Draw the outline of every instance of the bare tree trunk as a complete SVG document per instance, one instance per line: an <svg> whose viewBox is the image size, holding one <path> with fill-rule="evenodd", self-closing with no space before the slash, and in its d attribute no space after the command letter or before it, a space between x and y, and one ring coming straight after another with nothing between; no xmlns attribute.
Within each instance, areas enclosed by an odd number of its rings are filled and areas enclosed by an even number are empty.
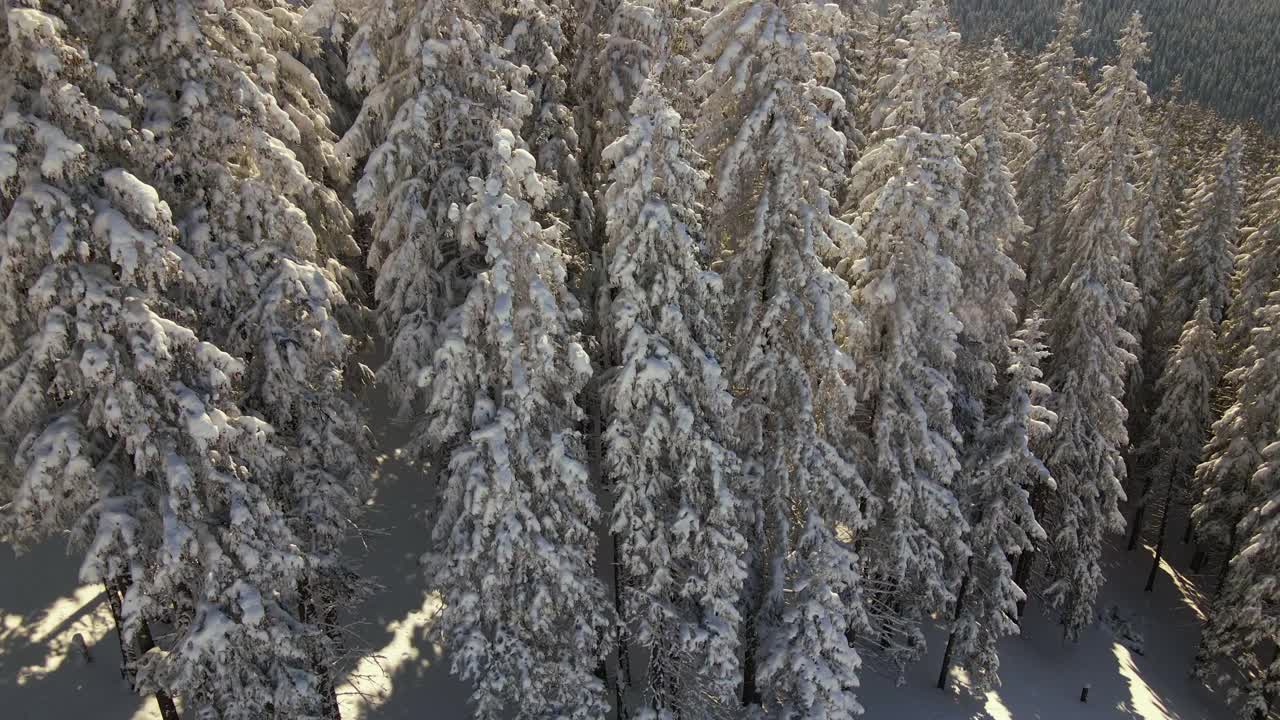
<svg viewBox="0 0 1280 720"><path fill-rule="evenodd" d="M1168 485L1163 504L1162 513L1159 525L1157 542L1154 553L1153 561L1144 590L1148 592L1152 591L1162 558L1166 539L1169 516L1171 514L1176 472L1171 470L1168 480Z"/></svg>
<svg viewBox="0 0 1280 720"><path fill-rule="evenodd" d="M1149 473L1137 502L1131 524L1130 533L1127 545L1127 550L1131 551L1135 549L1140 538L1145 517L1145 513L1148 502L1147 498L1153 486L1153 482ZM1168 509L1166 506L1166 515Z"/></svg>
<svg viewBox="0 0 1280 720"><path fill-rule="evenodd" d="M743 681L741 702L744 707L761 704L761 698L756 681L758 641L758 623L763 604L763 585L752 596L748 613L744 615L742 626L743 630L743 640L742 645L744 650L742 668Z"/></svg>
<svg viewBox="0 0 1280 720"><path fill-rule="evenodd" d="M1231 530L1227 550L1218 572L1215 585L1214 595L1215 599L1221 596L1230 567L1230 563L1236 551L1236 530L1234 525Z"/></svg>
<svg viewBox="0 0 1280 720"><path fill-rule="evenodd" d="M139 659L155 646L148 624L145 619L140 620L138 630L135 635L136 646L125 641L122 610L124 597L127 591L129 582L126 576L119 576L110 580L106 584L108 600L121 644L122 654L125 659L124 675L130 686L136 690L136 664ZM163 720L180 720L176 705L170 696L164 690L155 690L154 697Z"/></svg>
<svg viewBox="0 0 1280 720"><path fill-rule="evenodd" d="M326 720L340 720L341 715L331 668L322 658L314 655L311 659L312 670L319 679L319 686L322 703L322 717ZM332 628L336 619L333 608L323 613L319 609L311 585L304 579L299 582L299 620L303 623L312 623L323 614L325 622ZM331 630L325 628L326 635L330 635Z"/></svg>
<svg viewBox="0 0 1280 720"><path fill-rule="evenodd" d="M938 689L945 690L952 660L954 645L956 637L956 632L954 627L949 633L943 657L937 684ZM953 620L957 622L961 615L964 603L971 580L972 572L972 555L968 562L968 570L963 579L957 594L956 607Z"/></svg>
<svg viewBox="0 0 1280 720"><path fill-rule="evenodd" d="M117 632L122 658L122 662L120 670L121 676L133 686L133 669L136 661L132 646L126 642L123 626L122 609L122 600L116 588L113 580L109 580L104 583L105 592Z"/></svg>
<svg viewBox="0 0 1280 720"><path fill-rule="evenodd" d="M1027 600L1030 596L1029 582L1036 557L1034 546L1022 552L1018 559L1014 575L1014 581L1024 592L1025 597L1017 602L1017 615L1016 620L1020 623L1025 611ZM1031 504L1033 515L1038 518L1044 512L1045 494L1043 488L1037 487L1033 492L1031 498Z"/></svg>
<svg viewBox="0 0 1280 720"><path fill-rule="evenodd" d="M614 581L613 585L615 609L618 616L620 629L617 635L615 651L617 655L618 668L613 686L618 719L625 720L628 716L624 701L624 689L630 685L630 665L629 650L626 640L627 617L622 594L621 564L618 554L618 539L616 533L611 534L613 547L613 567Z"/></svg>

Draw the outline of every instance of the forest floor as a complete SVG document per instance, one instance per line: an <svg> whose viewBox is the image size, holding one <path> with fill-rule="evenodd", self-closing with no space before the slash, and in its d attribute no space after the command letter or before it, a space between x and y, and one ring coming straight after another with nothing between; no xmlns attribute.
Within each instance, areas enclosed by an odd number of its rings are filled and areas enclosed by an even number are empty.
<svg viewBox="0 0 1280 720"><path fill-rule="evenodd" d="M1230 715L1222 695L1190 677L1189 671L1196 649L1204 603L1197 580L1186 573L1192 549L1174 541L1152 593L1142 592L1152 557L1150 546L1126 553L1118 536L1106 558L1108 582L1098 602L1099 612L1125 618L1142 643L1119 637L1110 622L1088 628L1077 643L1064 642L1059 627L1032 601L1022 637L1006 639L1001 646L1001 688L987 693L971 692L963 672L953 672L947 692L935 689L944 638L940 632L930 633L928 657L908 670L903 686L873 655L866 656L859 697L868 718L927 720L1226 720ZM467 687L449 675L449 663L428 633L439 600L425 591L418 560L429 539L425 516L432 501L423 472L389 454L379 457L376 490L366 522L362 564L365 575L376 579L383 587L349 613L354 648L340 692L344 720L460 720L468 716ZM76 584L78 564L62 543L50 541L20 556L0 546L0 715L15 720L159 720L154 700L134 697L121 677L119 644L101 588ZM81 634L93 660L82 660L72 640ZM399 430L392 426L382 437L384 445L394 448ZM1090 685L1088 703L1079 702L1081 687Z"/></svg>

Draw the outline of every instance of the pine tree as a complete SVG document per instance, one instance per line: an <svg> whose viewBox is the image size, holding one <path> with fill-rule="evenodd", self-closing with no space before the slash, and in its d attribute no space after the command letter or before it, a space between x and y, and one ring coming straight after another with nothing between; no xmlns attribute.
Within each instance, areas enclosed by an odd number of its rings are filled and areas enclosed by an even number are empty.
<svg viewBox="0 0 1280 720"><path fill-rule="evenodd" d="M1122 323L1129 306L1137 299L1127 262L1132 239L1127 230L1127 214L1132 205L1134 168L1140 148L1144 145L1141 111L1147 101L1146 87L1137 76L1137 65L1146 59L1147 51L1140 17L1134 14L1119 42L1120 53L1115 65L1105 68L1086 119L1087 137L1076 158L1077 171L1066 188L1067 212L1062 225L1061 277L1047 303L1048 333L1054 356L1046 377L1055 394L1050 407L1060 418L1045 460L1058 486L1040 519L1047 531L1050 586L1044 591L1059 609L1067 636L1073 638L1091 621L1094 599L1103 579L1100 563L1104 531L1120 532L1125 526L1117 504L1125 498L1122 486L1125 470L1122 453L1128 441L1122 397L1134 340Z"/></svg>
<svg viewBox="0 0 1280 720"><path fill-rule="evenodd" d="M338 549L357 524L367 487L371 452L362 419L349 390L347 378L361 379L350 358L356 342L345 332L361 330L361 307L347 296L360 294L358 281L343 261L361 253L352 236L352 216L335 191L324 183L343 175L326 118L334 111L316 79L297 56L311 52L297 36L298 15L284 8L238 6L234 26L234 57L252 81L253 96L240 75L177 73L166 81L173 97L198 87L214 97L240 97L239 123L230 126L225 107L182 103L175 111L170 132L175 144L169 170L173 185L162 189L181 208L185 250L208 266L186 270L200 276L200 329L237 357L248 358L240 407L271 423L278 443L290 449L280 466L282 486L276 492L287 505L291 528L308 549L311 558L297 592L300 618L327 627L326 640L314 649L314 668L326 684L326 716L336 717L337 703L328 673L342 645L336 610L360 595L361 583ZM215 34L206 24L200 32L207 39ZM152 101L151 111L161 116L160 103Z"/></svg>
<svg viewBox="0 0 1280 720"><path fill-rule="evenodd" d="M777 4L764 0L730 2L707 22L700 56L711 64L695 85L703 98L700 139L717 159L716 205L711 230L728 246L724 272L726 294L733 299L727 365L731 385L740 390L736 448L748 465L744 496L755 499L745 514L749 547L744 623L743 704L759 704L769 717L849 718L862 712L855 696L860 659L845 637L845 628L865 628L858 557L839 533L865 529L861 504L867 495L847 444L853 397L846 383L852 369L839 344L853 316L848 287L834 268L857 246L856 234L833 214L832 188L845 160L846 138L832 127L832 117L842 112L843 100L829 85L839 59L810 49L810 43L831 47L817 36L832 37L846 20L833 5Z"/></svg>
<svg viewBox="0 0 1280 720"><path fill-rule="evenodd" d="M1221 156L1216 174L1211 178L1204 178L1190 198L1183 230L1178 240L1170 271L1167 321L1176 328L1190 318L1199 300L1208 299L1211 320L1216 324L1221 322L1230 302L1233 265L1242 207L1243 189L1242 167L1243 135L1238 128L1230 138Z"/></svg>
<svg viewBox="0 0 1280 720"><path fill-rule="evenodd" d="M489 2L472 5L455 0L424 0L416 3L370 3L357 13L358 28L351 39L348 84L367 96L357 118L336 149L349 165L365 159L353 196L355 209L369 218L372 239L366 262L376 273L374 292L381 329L389 347L378 376L404 414L421 398L419 375L441 342L441 323L465 297L482 257L459 242L450 208L467 204L471 194L469 177L486 175L494 120L516 132L532 109L529 98L505 92L526 73L505 57L493 34L500 18ZM426 444L419 431L416 446Z"/></svg>
<svg viewBox="0 0 1280 720"><path fill-rule="evenodd" d="M593 207L605 209L612 161L603 159L604 151L630 130L631 107L645 82L664 84L674 67L685 68L687 61L677 48L679 32L676 16L683 13L681 4L665 0L582 0L577 9L574 52L576 59L572 89L582 171ZM670 632L677 628L673 623L662 624L665 635L660 638L644 617L637 628L623 595L638 591L640 606L655 596L631 585L629 561L621 556L634 547L633 537L622 538L614 529L605 548L611 554L613 601L621 624L615 647L616 669L612 678L615 705L624 716L626 688L632 683L630 630L638 630L641 643L650 646L650 684L656 709L669 705L678 710L693 698L680 687L686 670L672 653ZM606 370L624 364L618 349L627 342L624 332L620 337L608 327L611 322L613 283L609 276L607 219L593 219L593 235L581 257L586 269L579 284L579 297L589 298L591 309L584 327L595 366ZM610 458L606 458L606 427L618 420L607 405L605 380L599 373L583 391L588 417L588 446L593 480L610 489L616 504L608 512L616 518L618 490L632 481L630 477L609 475ZM635 608L638 612L654 616L654 606ZM629 527L628 533L649 533L648 527ZM661 594L668 578L661 578L653 593ZM643 572L637 572L637 583L643 583Z"/></svg>
<svg viewBox="0 0 1280 720"><path fill-rule="evenodd" d="M1011 127L1008 86L1009 60L997 39L984 72L987 83L980 96L961 108L973 114L979 134L969 143L972 171L964 198L969 220L968 253L958 263L963 279L958 314L963 324L958 360L956 414L965 443L956 491L972 527L968 541L972 549L957 598L956 615L939 683L943 688L953 657L983 687L998 682L995 643L1000 637L1016 632L1017 607L1026 596L1017 586L1010 560L1044 538L1029 502L1033 476L1048 481L1048 474L1031 449L1031 440L1044 440L1052 415L1041 407L1049 393L1040 381L1040 361L1047 353L1040 342L1042 321L1033 316L1015 339L1010 339L1010 327L1017 321L1012 286L1023 274L1006 253L1023 229L1008 165L1006 148L1017 143ZM1008 369L1005 406L991 412L987 401L997 398L997 367Z"/></svg>
<svg viewBox="0 0 1280 720"><path fill-rule="evenodd" d="M1262 187L1247 213L1254 226L1248 230L1235 261L1236 270L1235 293L1227 313L1223 331L1223 346L1227 358L1240 358L1249 345L1251 332L1257 325L1257 313L1265 306L1268 294L1278 288L1276 279L1280 277L1280 176L1272 179Z"/></svg>
<svg viewBox="0 0 1280 720"><path fill-rule="evenodd" d="M522 134L538 164L538 170L550 183L548 200L541 212L545 223L562 223L575 254L595 250L595 211L590 193L593 189L582 168L579 135L569 97L570 68L573 64L572 52L566 31L566 21L573 11L574 0L524 0L514 3L501 3L488 0L501 10L499 21L505 32L500 39L501 46L511 61L526 69L527 98L532 105L532 113L526 116Z"/></svg>
<svg viewBox="0 0 1280 720"><path fill-rule="evenodd" d="M1274 432L1276 414L1280 405L1280 335L1273 331L1280 319L1280 294L1274 293L1268 298L1268 305L1257 314L1258 325L1239 367L1227 373L1225 382L1236 389L1235 402L1213 425L1210 439L1204 449L1205 461L1196 468L1194 491L1198 500L1193 512L1197 541L1208 548L1231 557L1244 545L1236 527L1249 508L1249 478L1264 463L1263 450Z"/></svg>
<svg viewBox="0 0 1280 720"><path fill-rule="evenodd" d="M307 73L292 66L274 20L249 3L230 9L180 2L157 6L50 2L8 8L9 64L15 77L0 133L0 184L4 189L4 252L0 254L0 301L7 318L0 335L0 383L6 476L2 536L18 544L55 532L71 531L73 541L88 546L80 579L106 583L120 594L124 641L144 651L152 643L148 624L163 615L173 629L168 651L143 655L136 669L138 690L178 695L193 712L236 718L320 716L330 710L321 663L333 658L319 624L301 616L300 587L333 560L332 549L302 527L309 500L300 492L294 427L273 428L246 410L265 376L259 359L243 364L204 338L237 342L206 310L207 301L248 312L240 288L206 249L273 255L255 223L290 220L301 227L281 234L281 243L351 243L336 196L310 179L302 162L322 162L324 130L301 121L321 118L321 96L273 86L274 81L306 84ZM239 211L225 238L209 239L200 220L229 197L235 197ZM320 216L336 224L319 239L303 227ZM258 267L287 271L289 259L274 259ZM254 176L229 173L230 164L257 170ZM301 163L290 144L311 148Z"/></svg>
<svg viewBox="0 0 1280 720"><path fill-rule="evenodd" d="M591 375L590 362L573 327L582 314L565 286L566 273L557 229L541 227L534 219L535 205L548 201L548 188L535 170L535 160L509 128L495 128L489 178L472 180L474 202L451 213L461 244L484 243L487 269L479 274L464 303L449 316L444 339L428 375L427 437L447 462L430 566L432 581L444 597L437 630L452 653L453 670L474 684L472 698L478 718L515 717L597 718L606 712L602 685L595 675L610 621L602 586L592 571L598 510L588 480L581 435L575 428L584 415L574 400Z"/></svg>
<svg viewBox="0 0 1280 720"><path fill-rule="evenodd" d="M612 346L620 348L620 361L604 392L609 421L606 437L606 468L616 480L612 530L618 535L626 590L626 617L635 623L637 640L650 651L648 688L658 717L715 716L716 708L732 707L740 673L737 661L739 622L737 603L745 575L745 541L738 528L737 458L728 445L734 404L716 357L720 341L719 277L703 269L699 196L707 177L695 165L698 159L682 136L681 121L652 81L645 84L632 107L630 132L604 150L604 159L615 167L603 207L607 217L607 260L612 299L606 323Z"/></svg>
<svg viewBox="0 0 1280 720"><path fill-rule="evenodd" d="M1275 589L1280 581L1280 517L1277 507L1280 502L1280 434L1272 430L1271 443L1262 450L1262 463L1249 481L1247 508L1235 531L1241 539L1240 549L1232 555L1221 589L1210 611L1197 660L1199 673L1206 677L1213 672L1210 662L1214 658L1230 658L1239 670L1229 694L1239 702L1238 717L1242 720L1265 720L1280 706L1280 656L1275 645L1280 619L1275 600Z"/></svg>
<svg viewBox="0 0 1280 720"><path fill-rule="evenodd" d="M854 72L867 80L866 91L859 93L856 104L850 105L858 127L869 135L880 128L873 122L880 99L877 80L892 70L899 57L896 51L896 42L903 34L903 20L907 11L902 2L891 2L878 8L871 4L856 2L845 8L855 26L865 27L866 46L852 64Z"/></svg>
<svg viewBox="0 0 1280 720"><path fill-rule="evenodd" d="M1169 113L1148 155L1149 161L1147 182L1140 194L1138 215L1134 218L1131 231L1136 244L1133 251L1132 280L1138 292L1138 300L1130 305L1124 325L1135 339L1135 362L1131 365L1126 385L1125 406L1129 413L1131 438L1144 437L1148 416L1147 408L1152 388L1165 355L1160 336L1160 323L1152 320L1160 317L1160 308L1165 298L1165 279L1168 268L1170 251L1164 211L1170 192L1168 173L1169 138L1172 132L1172 113Z"/></svg>
<svg viewBox="0 0 1280 720"><path fill-rule="evenodd" d="M968 220L961 203L965 180L960 139L950 132L949 89L955 70L950 64L957 37L947 29L940 6L926 0L904 18L908 36L893 86L882 103L883 129L873 135L871 146L851 171L851 197L856 203L849 216L866 242L865 259L854 288L864 309L866 335L856 350L862 388L871 405L871 436L874 449L872 488L882 507L874 527L862 543L868 577L888 587L881 600L909 623L920 623L933 609L950 607L969 551L964 540L968 522L951 486L960 468L960 439L952 406L960 324L953 312L960 297L957 256L967 256ZM894 653L901 663L924 651L923 637L912 624L907 646Z"/></svg>
<svg viewBox="0 0 1280 720"><path fill-rule="evenodd" d="M1032 128L1030 136L1035 148L1016 176L1021 212L1028 227L1018 258L1027 275L1026 297L1028 304L1037 305L1043 302L1056 284L1061 267L1059 261L1061 239L1058 235L1065 199L1063 194L1075 166L1075 155L1082 131L1082 119L1079 107L1087 97L1087 86L1076 78L1081 64L1075 53L1074 45L1081 35L1081 0L1067 0L1059 14L1056 35L1039 57L1032 70L1036 83L1023 101L1031 114Z"/></svg>
<svg viewBox="0 0 1280 720"><path fill-rule="evenodd" d="M1031 550L1034 543L1045 541L1045 532L1036 519L1031 500L1032 490L1041 486L1051 491L1056 485L1034 449L1050 436L1056 416L1042 405L1050 397L1050 389L1041 382L1040 362L1049 354L1042 343L1041 318L1032 315L1008 344L1008 366L1003 386L1004 403L999 413L984 429L965 471L972 473L964 498L975 514L969 542L973 550L960 596L940 685L944 685L951 659L967 671L976 688L985 689L999 685L997 641L1002 637L1018 633L1018 606L1027 596L1015 581L1011 559Z"/></svg>
<svg viewBox="0 0 1280 720"><path fill-rule="evenodd" d="M577 106L585 166L589 172L598 170L601 177L594 179L598 184L608 184L608 177L600 161L603 149L628 131L632 104L644 83L660 64L665 74L669 65L683 66L688 62L678 47L681 41L676 24L676 15L686 10L674 0L583 0L577 20L580 35L589 35L578 39L578 65L575 71L575 82L578 99Z"/></svg>
<svg viewBox="0 0 1280 720"><path fill-rule="evenodd" d="M1003 367L1007 357L1010 333L1017 323L1013 286L1023 279L1023 272L1008 254L1025 228L1019 214L1008 154L1017 147L1020 137L1012 127L1013 110L1008 86L1010 61L998 39L982 72L987 82L979 96L960 107L963 114L972 117L975 135L968 143L966 158L971 171L962 197L968 220L968 241L958 246L965 252L955 258L961 278L955 313L962 325L957 365L956 412L962 435L967 439L981 433L987 396L996 388L998 367Z"/></svg>
<svg viewBox="0 0 1280 720"><path fill-rule="evenodd" d="M1168 518L1175 499L1184 503L1189 499L1189 481L1201 459L1201 452L1215 416L1214 397L1221 376L1216 324L1213 319L1210 298L1201 299L1193 318L1185 325L1179 341L1157 384L1156 393L1160 399L1150 424L1150 436L1145 440L1141 451L1145 458L1146 475L1143 491L1139 497L1131 529L1131 545L1141 536L1146 508L1158 501L1159 532L1157 536L1155 561L1158 566L1162 554Z"/></svg>

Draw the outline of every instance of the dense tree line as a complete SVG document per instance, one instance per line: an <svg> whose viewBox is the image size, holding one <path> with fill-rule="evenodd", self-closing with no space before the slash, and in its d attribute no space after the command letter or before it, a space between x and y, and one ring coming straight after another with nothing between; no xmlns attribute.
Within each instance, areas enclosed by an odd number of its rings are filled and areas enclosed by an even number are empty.
<svg viewBox="0 0 1280 720"><path fill-rule="evenodd" d="M1077 48L1083 56L1104 61L1115 53L1117 39L1130 13L1140 12L1152 36L1152 56L1143 73L1154 92L1164 94L1181 77L1187 98L1216 109L1223 116L1240 121L1254 119L1273 132L1280 127L1280 41L1275 30L1280 21L1280 6L1270 0L1085 0L1082 19L1091 32L1077 39ZM1024 48L1039 48L1053 36L1054 16L1063 6L1064 0L952 0L952 5L960 30L971 37L1007 35Z"/></svg>

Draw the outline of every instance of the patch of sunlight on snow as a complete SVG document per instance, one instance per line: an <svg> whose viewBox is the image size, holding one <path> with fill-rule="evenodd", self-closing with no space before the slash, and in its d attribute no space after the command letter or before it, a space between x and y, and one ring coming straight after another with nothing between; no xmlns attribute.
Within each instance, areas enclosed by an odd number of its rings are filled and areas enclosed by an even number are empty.
<svg viewBox="0 0 1280 720"><path fill-rule="evenodd" d="M363 657L338 690L342 717L346 720L361 720L371 711L380 707L390 698L392 691L392 678L401 667L409 663L427 664L415 642L415 637L430 625L442 607L441 599L438 593L431 593L424 598L421 608L388 626L391 637L384 647ZM437 657L444 651L436 644L433 649Z"/></svg>
<svg viewBox="0 0 1280 720"><path fill-rule="evenodd" d="M92 586L81 586L72 595L58 598L30 625L22 615L6 613L0 623L0 637L21 634L31 645L43 644L47 651L43 660L38 663L18 668L16 678L18 686L58 671L73 650L72 643L77 632L82 636L87 647L92 647L112 630L113 624L108 606L100 588Z"/></svg>
<svg viewBox="0 0 1280 720"><path fill-rule="evenodd" d="M1207 615L1203 609L1207 599L1192 580L1171 565L1166 557L1161 557L1161 569L1169 576L1184 602L1196 615L1202 624L1208 621ZM1154 548L1148 545L1147 549L1154 555Z"/></svg>
<svg viewBox="0 0 1280 720"><path fill-rule="evenodd" d="M982 692L982 698L984 702L983 709L989 720L1013 720L1012 713L1003 702L998 692L994 689ZM972 695L973 691L971 680L967 671L962 668L956 667L952 669L951 674L956 684L966 690Z"/></svg>
<svg viewBox="0 0 1280 720"><path fill-rule="evenodd" d="M991 720L1013 720L1013 716L1011 712L1003 702L999 694L996 690L989 690L984 693L984 710L989 716Z"/></svg>
<svg viewBox="0 0 1280 720"><path fill-rule="evenodd" d="M1115 643L1112 648L1119 665L1119 670L1128 683L1131 699L1128 709L1135 717L1144 720L1175 720L1175 716L1169 711L1155 692L1140 675L1129 650L1119 643Z"/></svg>
<svg viewBox="0 0 1280 720"><path fill-rule="evenodd" d="M162 716L159 711L157 704L154 697L149 696L144 698L139 708L130 718L130 720L162 720ZM181 713L181 707L179 709Z"/></svg>

